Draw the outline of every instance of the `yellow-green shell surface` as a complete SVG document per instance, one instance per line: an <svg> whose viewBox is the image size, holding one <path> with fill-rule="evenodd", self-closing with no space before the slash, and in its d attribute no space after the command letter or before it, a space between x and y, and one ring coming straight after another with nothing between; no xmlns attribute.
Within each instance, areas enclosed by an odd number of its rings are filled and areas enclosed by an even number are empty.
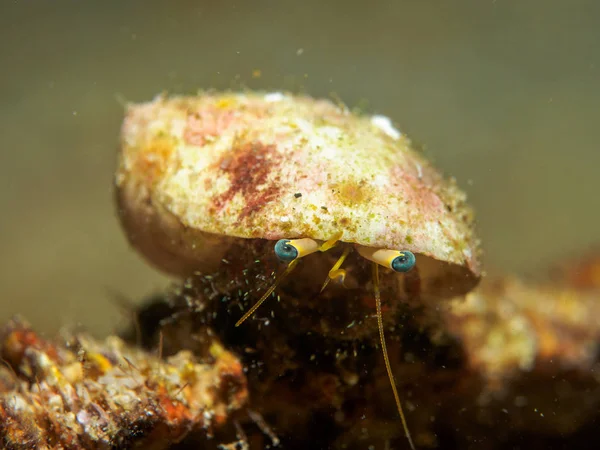
<svg viewBox="0 0 600 450"><path fill-rule="evenodd" d="M465 203L465 196L452 181L444 179L423 156L411 147L411 141L396 129L387 117L358 115L329 101L278 93L253 93L243 92L166 98L161 96L148 103L129 105L122 130L122 145L117 179L122 214L137 214L132 209L145 208L165 217L145 221L165 222L185 233L226 237L276 239L307 237L325 241L341 233L341 241L367 246L405 250L464 267L473 275L478 275L477 246L472 227L472 213ZM194 246L211 245L205 240L192 239ZM172 248L176 248L177 235L168 233ZM130 206L132 201L143 201L145 206Z"/></svg>

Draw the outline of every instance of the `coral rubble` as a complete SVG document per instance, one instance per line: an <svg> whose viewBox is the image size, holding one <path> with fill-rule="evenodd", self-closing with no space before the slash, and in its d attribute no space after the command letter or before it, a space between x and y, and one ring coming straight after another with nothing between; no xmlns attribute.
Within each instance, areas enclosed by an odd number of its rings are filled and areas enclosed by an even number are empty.
<svg viewBox="0 0 600 450"><path fill-rule="evenodd" d="M245 404L247 395L246 382L239 360L214 341L210 349L212 357L210 362L201 363L188 351L182 351L164 360L146 352L127 345L118 337L110 337L102 342L76 334L54 341L44 339L21 320L15 319L1 329L1 354L4 364L0 369L0 441L5 449L92 449L129 448L164 449L195 432L207 438L229 420L231 415Z"/></svg>

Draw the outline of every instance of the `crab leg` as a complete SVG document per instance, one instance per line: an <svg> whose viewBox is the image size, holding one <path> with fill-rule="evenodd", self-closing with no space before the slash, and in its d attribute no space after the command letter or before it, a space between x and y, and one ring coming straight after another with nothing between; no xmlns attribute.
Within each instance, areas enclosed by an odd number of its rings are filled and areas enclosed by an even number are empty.
<svg viewBox="0 0 600 450"><path fill-rule="evenodd" d="M342 278L342 283L345 278L347 272L343 269L339 269L351 251L351 247L346 247L343 253L338 260L331 269L328 274L327 278L324 283L320 291L323 292L326 287L332 279L338 278Z"/></svg>

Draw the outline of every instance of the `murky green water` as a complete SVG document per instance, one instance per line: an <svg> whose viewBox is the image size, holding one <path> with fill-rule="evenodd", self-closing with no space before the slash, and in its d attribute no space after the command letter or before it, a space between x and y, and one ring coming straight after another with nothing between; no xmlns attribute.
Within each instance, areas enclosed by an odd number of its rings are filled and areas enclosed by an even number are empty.
<svg viewBox="0 0 600 450"><path fill-rule="evenodd" d="M79 323L97 333L105 332L123 317L111 301L117 291L135 300L166 282L128 250L113 213L111 180L122 108L118 99L147 100L160 91L187 92L206 87L225 88L242 84L255 88L299 89L320 97L334 92L352 106L368 101L368 110L392 116L404 130L426 145L426 151L467 189L476 208L488 266L527 272L569 252L581 251L598 242L600 169L600 3L596 1L528 1L478 0L453 2L197 1L172 2L148 1L126 2L4 2L0 8L0 200L2 232L0 236L0 319L21 312L37 326L51 331L61 325ZM259 68L261 78L251 76Z"/></svg>

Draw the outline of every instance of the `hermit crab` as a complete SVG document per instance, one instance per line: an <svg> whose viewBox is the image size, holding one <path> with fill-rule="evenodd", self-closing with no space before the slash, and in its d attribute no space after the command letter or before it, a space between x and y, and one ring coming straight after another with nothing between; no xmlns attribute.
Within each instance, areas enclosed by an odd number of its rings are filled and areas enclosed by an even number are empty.
<svg viewBox="0 0 600 450"><path fill-rule="evenodd" d="M401 302L429 304L469 292L479 280L478 245L473 229L473 215L456 183L441 176L403 133L386 116L354 113L341 104L291 94L250 92L230 93L203 92L195 96L170 97L160 96L147 103L129 105L124 123L116 182L120 218L131 244L158 268L182 279L198 272L213 273L223 270L241 270L258 262L268 283L256 290L249 281L247 290L256 302L236 323L238 327L264 303L291 289L324 308L333 302L348 310L367 295L375 300L376 322L364 315L306 318L306 329L318 327L321 333L337 333L351 339L365 333L373 333L372 325L349 329L348 323L376 324L387 371L406 436L414 449L389 362L384 331L390 320L382 311L382 299L391 307Z"/></svg>

